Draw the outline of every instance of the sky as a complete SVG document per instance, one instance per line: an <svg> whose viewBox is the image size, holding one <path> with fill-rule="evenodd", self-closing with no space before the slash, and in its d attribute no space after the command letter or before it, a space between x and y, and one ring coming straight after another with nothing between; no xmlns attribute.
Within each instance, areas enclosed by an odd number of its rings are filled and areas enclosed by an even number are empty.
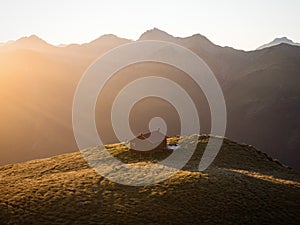
<svg viewBox="0 0 300 225"><path fill-rule="evenodd" d="M279 37L286 36L296 42L300 42L300 0L294 0L209 0L171 0L146 0L87 0L83 1L77 0L53 0L49 1L33 0L0 0L0 42L5 42L34 34L54 45L74 43L84 43L89 42L104 34L114 34L120 37L136 40L144 32L155 27L165 31L174 36L184 37L199 33L205 36L214 43L223 46L229 46L237 49L252 50Z"/></svg>

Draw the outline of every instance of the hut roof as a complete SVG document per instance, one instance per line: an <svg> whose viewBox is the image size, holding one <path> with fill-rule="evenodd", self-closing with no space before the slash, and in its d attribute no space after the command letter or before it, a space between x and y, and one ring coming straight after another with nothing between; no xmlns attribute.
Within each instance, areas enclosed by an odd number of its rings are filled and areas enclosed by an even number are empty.
<svg viewBox="0 0 300 225"><path fill-rule="evenodd" d="M137 138L142 140L147 139L149 142L155 144L153 143L158 143L163 141L166 137L165 135L158 130L150 132L144 134L140 134Z"/></svg>

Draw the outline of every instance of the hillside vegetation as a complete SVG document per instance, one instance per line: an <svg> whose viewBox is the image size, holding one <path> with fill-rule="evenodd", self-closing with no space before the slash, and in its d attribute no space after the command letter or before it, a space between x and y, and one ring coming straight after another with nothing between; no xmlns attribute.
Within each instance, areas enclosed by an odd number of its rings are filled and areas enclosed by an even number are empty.
<svg viewBox="0 0 300 225"><path fill-rule="evenodd" d="M31 161L24 163L9 165L0 167L0 224L7 224L145 224L288 224L300 224L300 175L252 147L225 139L219 154L211 166L204 172L197 172L197 166L207 143L208 136L203 135L199 137L197 148L193 156L187 165L175 175L161 183L140 187L126 186L112 182L98 174L89 167L79 152L67 154L45 159ZM107 146L111 154L125 162L138 165L156 162L168 155L143 156L140 158L130 152L124 144L120 143ZM168 138L169 145L178 142L178 137ZM185 137L187 141L193 138Z"/></svg>

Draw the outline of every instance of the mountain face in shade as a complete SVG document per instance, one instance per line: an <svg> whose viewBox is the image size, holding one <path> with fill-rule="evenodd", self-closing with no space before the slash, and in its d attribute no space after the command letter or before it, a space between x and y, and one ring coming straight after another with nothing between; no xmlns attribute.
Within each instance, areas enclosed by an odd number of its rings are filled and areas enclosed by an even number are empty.
<svg viewBox="0 0 300 225"><path fill-rule="evenodd" d="M208 39L201 35L193 35L195 36L184 38L168 38L169 41L185 46L200 56L209 66L216 76L223 90L227 107L228 117L227 131L226 134L230 138L252 144L285 163L299 169L300 154L299 150L300 142L300 123L298 119L300 115L300 75L300 68L299 64L300 60L300 48L296 46L286 45L278 45L273 48L247 52L225 47L221 47L211 43ZM154 39L158 31L153 31L152 36L147 32L148 36Z"/></svg>
<svg viewBox="0 0 300 225"><path fill-rule="evenodd" d="M2 225L17 224L49 225L56 224L119 224L125 225L144 224L176 224L180 225L191 224L252 224L281 224L298 225L300 221L299 215L300 187L300 177L298 173L281 165L278 161L273 160L265 154L248 145L244 145L225 139L219 154L210 167L205 172L199 172L197 168L208 140L208 136L200 135L198 141L197 148L187 165L168 179L157 184L138 187L126 186L113 182L98 174L91 168L86 163L79 152L0 167L0 220ZM111 144L106 147L113 156L132 166L142 166L155 162L159 155L143 158L138 157L122 144ZM157 175L150 170L142 176L135 176L131 174L123 174L129 179L148 180ZM178 142L178 137L168 138L168 144ZM184 138L188 143L195 140L193 136ZM99 151L97 147L83 151Z"/></svg>
<svg viewBox="0 0 300 225"><path fill-rule="evenodd" d="M52 46L34 36L5 44L0 47L0 104L6 107L1 107L0 113L0 164L5 164L52 156L77 150L72 128L72 109L73 97L78 83L84 72L94 60L113 48L133 41L110 35L105 35L87 44L74 44L63 47ZM291 167L299 169L300 151L300 75L300 48L292 45L278 45L260 50L247 52L227 47L221 47L211 42L205 37L199 34L184 38L178 38L157 29L152 29L142 34L139 40L156 40L169 41L183 46L191 50L205 61L214 73L222 88L227 106L227 131L226 136L232 139L251 144ZM142 76L151 76L157 73L178 83L185 89L195 102L200 117L202 133L210 133L210 112L205 96L197 86L182 72L170 66L152 63L139 63L122 69L115 74L113 79L109 81L100 95L96 108L96 119L98 131L103 137L104 143L111 143L118 142L113 131L110 121L110 111L114 98L127 83ZM160 116L165 119L168 126L168 136L176 135L180 131L178 123L178 115L171 105L157 99L143 99L132 111L130 122L134 133L147 132L149 120L153 117Z"/></svg>
<svg viewBox="0 0 300 225"><path fill-rule="evenodd" d="M300 43L296 43L286 37L281 37L283 38L276 38L271 42L267 44L265 44L257 48L257 50L258 50L274 46L281 44L287 44L291 45L300 46Z"/></svg>

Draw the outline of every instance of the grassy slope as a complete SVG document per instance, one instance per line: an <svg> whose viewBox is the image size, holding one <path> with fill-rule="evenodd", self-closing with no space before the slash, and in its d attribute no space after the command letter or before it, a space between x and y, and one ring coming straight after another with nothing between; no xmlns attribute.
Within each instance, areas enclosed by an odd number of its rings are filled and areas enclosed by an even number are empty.
<svg viewBox="0 0 300 225"><path fill-rule="evenodd" d="M110 181L95 173L86 163L79 152L56 156L56 157L0 167L0 224L201 224L300 224L300 176L291 169L286 168L251 146L243 145L225 139L221 150L213 164L204 172L197 172L196 168L207 142L207 136L201 136L198 145L197 150L186 167L172 177L165 181L151 186L137 187L124 186ZM149 162L158 160L150 157L139 159L135 158L121 143L108 146L113 155L124 161L132 163L139 161ZM168 142L176 142L177 138L170 138Z"/></svg>

